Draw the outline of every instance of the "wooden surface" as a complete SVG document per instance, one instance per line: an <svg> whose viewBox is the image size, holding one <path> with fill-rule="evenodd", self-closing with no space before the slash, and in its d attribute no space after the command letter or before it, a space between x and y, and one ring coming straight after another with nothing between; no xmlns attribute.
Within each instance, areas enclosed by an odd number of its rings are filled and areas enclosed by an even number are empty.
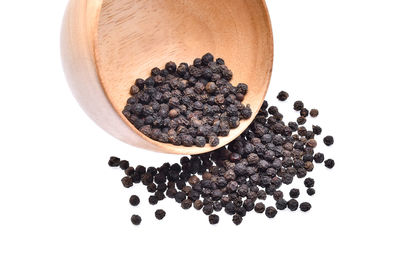
<svg viewBox="0 0 400 258"><path fill-rule="evenodd" d="M160 152L184 154L196 154L210 151L228 143L239 135L251 122L265 97L271 74L273 58L273 41L270 21L264 0L226 0L222 1L206 0L71 0L65 16L62 40L63 57L65 70L74 95L91 118L104 129L119 139L134 146ZM177 146L157 142L141 134L121 113L129 96L129 88L136 78L149 76L150 69L156 66L160 67L169 61L184 62L190 63L195 57L200 57L207 52L211 52L217 57L222 57L234 74L232 84L243 82L249 84L249 91L243 103L250 104L254 112L251 119L241 121L238 128L231 130L229 136L220 138L220 145L213 148L208 145L204 148Z"/></svg>

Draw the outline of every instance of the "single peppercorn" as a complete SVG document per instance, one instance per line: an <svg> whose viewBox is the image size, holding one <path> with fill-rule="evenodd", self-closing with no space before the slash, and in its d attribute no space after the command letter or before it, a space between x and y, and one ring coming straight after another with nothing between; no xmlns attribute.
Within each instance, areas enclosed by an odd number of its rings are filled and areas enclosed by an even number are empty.
<svg viewBox="0 0 400 258"><path fill-rule="evenodd" d="M233 216L232 220L235 225L240 225L242 223L243 219L240 215L237 214L233 215Z"/></svg>
<svg viewBox="0 0 400 258"><path fill-rule="evenodd" d="M311 205L311 204L307 202L304 202L300 204L300 209L301 211L306 212L310 210L312 206Z"/></svg>
<svg viewBox="0 0 400 258"><path fill-rule="evenodd" d="M209 216L209 223L213 225L220 223L219 222L219 216L215 214L213 214Z"/></svg>
<svg viewBox="0 0 400 258"><path fill-rule="evenodd" d="M289 194L291 198L298 198L300 194L300 193L299 189L295 188L294 188L290 190Z"/></svg>
<svg viewBox="0 0 400 258"><path fill-rule="evenodd" d="M306 178L304 181L304 185L308 188L309 188L313 187L315 183L314 179L310 178Z"/></svg>
<svg viewBox="0 0 400 258"><path fill-rule="evenodd" d="M289 200L287 203L287 207L288 205L289 210L294 211L298 209L299 204L297 200L293 199Z"/></svg>
<svg viewBox="0 0 400 258"><path fill-rule="evenodd" d="M131 220L131 222L135 225L140 225L142 220L140 216L138 215L132 215Z"/></svg>
<svg viewBox="0 0 400 258"><path fill-rule="evenodd" d="M140 201L140 198L138 196L134 195L131 196L129 201L132 206L136 206L139 205Z"/></svg>
<svg viewBox="0 0 400 258"><path fill-rule="evenodd" d="M294 110L299 111L303 108L304 108L304 103L301 101L295 101L293 106Z"/></svg>
<svg viewBox="0 0 400 258"><path fill-rule="evenodd" d="M325 158L323 153L316 153L313 158L316 163L321 163L323 162Z"/></svg>
<svg viewBox="0 0 400 258"><path fill-rule="evenodd" d="M320 112L316 109L311 109L310 112L310 116L313 117L317 117L319 113Z"/></svg>
<svg viewBox="0 0 400 258"><path fill-rule="evenodd" d="M190 209L192 206L192 201L190 199L186 199L181 202L181 207L184 209Z"/></svg>
<svg viewBox="0 0 400 258"><path fill-rule="evenodd" d="M300 126L301 125L305 124L307 120L306 119L305 117L301 116L297 118L297 122Z"/></svg>
<svg viewBox="0 0 400 258"><path fill-rule="evenodd" d="M153 196L150 196L148 200L151 205L156 205L158 202L158 198L156 196L152 195Z"/></svg>
<svg viewBox="0 0 400 258"><path fill-rule="evenodd" d="M287 201L286 200L282 198L283 199L279 199L276 203L276 207L278 210L282 210L286 209L287 205Z"/></svg>
<svg viewBox="0 0 400 258"><path fill-rule="evenodd" d="M309 113L308 109L304 108L302 108L300 112L300 115L303 117L307 117Z"/></svg>
<svg viewBox="0 0 400 258"><path fill-rule="evenodd" d="M125 176L127 177L123 177L121 180L122 183L125 188L129 188L133 186L133 181L131 177L129 176Z"/></svg>
<svg viewBox="0 0 400 258"><path fill-rule="evenodd" d="M125 160L121 160L123 161L120 161L119 166L122 170L127 170L125 169L129 168L129 162Z"/></svg>
<svg viewBox="0 0 400 258"><path fill-rule="evenodd" d="M193 204L193 207L197 210L201 210L203 207L203 202L200 200L195 200Z"/></svg>
<svg viewBox="0 0 400 258"><path fill-rule="evenodd" d="M289 95L287 92L283 91L281 91L277 96L278 100L283 101L288 100L286 99L290 96Z"/></svg>
<svg viewBox="0 0 400 258"><path fill-rule="evenodd" d="M327 136L325 138L324 136L323 142L326 144L324 145L331 146L334 142L334 138L331 136Z"/></svg>
<svg viewBox="0 0 400 258"><path fill-rule="evenodd" d="M276 215L278 211L274 208L274 207L270 206L266 208L265 213L268 218L274 218Z"/></svg>
<svg viewBox="0 0 400 258"><path fill-rule="evenodd" d="M322 128L321 127L317 125L318 126L313 125L312 128L314 134L319 135L322 133Z"/></svg>
<svg viewBox="0 0 400 258"><path fill-rule="evenodd" d="M325 166L326 167L330 169L332 169L335 165L335 164L334 160L330 159L329 159L324 162Z"/></svg>
<svg viewBox="0 0 400 258"><path fill-rule="evenodd" d="M166 213L165 211L161 209L157 209L155 212L155 217L159 220L161 220L165 217Z"/></svg>
<svg viewBox="0 0 400 258"><path fill-rule="evenodd" d="M265 205L263 203L259 202L255 205L254 211L255 209L255 212L259 213L263 213L265 210Z"/></svg>
<svg viewBox="0 0 400 258"><path fill-rule="evenodd" d="M110 167L118 167L120 164L120 159L117 157L111 156L113 157L110 157L108 164Z"/></svg>
<svg viewBox="0 0 400 258"><path fill-rule="evenodd" d="M307 189L307 193L309 196L313 196L315 193L315 189L313 188L309 188Z"/></svg>

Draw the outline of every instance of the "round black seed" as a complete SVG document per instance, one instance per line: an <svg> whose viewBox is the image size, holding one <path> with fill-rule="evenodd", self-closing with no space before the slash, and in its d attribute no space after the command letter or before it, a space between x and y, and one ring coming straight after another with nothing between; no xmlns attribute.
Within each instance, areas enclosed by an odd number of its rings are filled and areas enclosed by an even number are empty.
<svg viewBox="0 0 400 258"><path fill-rule="evenodd" d="M304 108L304 105L302 101L295 101L293 106L294 110L299 111Z"/></svg>
<svg viewBox="0 0 400 258"><path fill-rule="evenodd" d="M308 188L313 187L315 182L314 179L310 178L306 178L304 181L304 185Z"/></svg>
<svg viewBox="0 0 400 258"><path fill-rule="evenodd" d="M198 200L194 201L193 207L197 210L201 210L203 207L203 202L201 200Z"/></svg>
<svg viewBox="0 0 400 258"><path fill-rule="evenodd" d="M307 120L306 119L305 117L301 116L297 118L297 122L300 126L301 125L305 124Z"/></svg>
<svg viewBox="0 0 400 258"><path fill-rule="evenodd" d="M319 113L320 112L316 109L311 109L310 112L310 116L313 117L317 117Z"/></svg>
<svg viewBox="0 0 400 258"><path fill-rule="evenodd" d="M325 138L324 136L323 142L326 144L324 145L331 146L334 142L334 138L331 136L327 136Z"/></svg>
<svg viewBox="0 0 400 258"><path fill-rule="evenodd" d="M303 117L307 117L309 113L308 109L304 108L302 108L300 112L300 115Z"/></svg>
<svg viewBox="0 0 400 258"><path fill-rule="evenodd" d="M158 202L158 198L156 196L152 195L153 196L150 196L148 200L151 205L156 205Z"/></svg>
<svg viewBox="0 0 400 258"><path fill-rule="evenodd" d="M278 210L282 210L286 209L287 205L287 204L286 200L282 199L279 199L276 203L276 207Z"/></svg>
<svg viewBox="0 0 400 258"><path fill-rule="evenodd" d="M263 203L259 202L255 205L254 211L255 209L255 212L259 213L263 213L265 210L265 205Z"/></svg>
<svg viewBox="0 0 400 258"><path fill-rule="evenodd" d="M299 204L297 200L293 199L292 199L288 201L287 204L288 208L292 211L294 211L298 209Z"/></svg>
<svg viewBox="0 0 400 258"><path fill-rule="evenodd" d="M235 225L240 225L242 223L243 219L240 215L237 214L233 215L233 216L232 220Z"/></svg>
<svg viewBox="0 0 400 258"><path fill-rule="evenodd" d="M215 214L213 214L209 216L209 223L213 225L220 223L219 222L219 216Z"/></svg>
<svg viewBox="0 0 400 258"><path fill-rule="evenodd" d="M186 194L183 192L177 192L174 197L176 202L180 203L184 200L186 199Z"/></svg>
<svg viewBox="0 0 400 258"><path fill-rule="evenodd" d="M304 202L300 204L300 209L301 211L306 212L310 210L312 206L311 205L311 204L307 202Z"/></svg>
<svg viewBox="0 0 400 258"><path fill-rule="evenodd" d="M313 158L316 163L321 163L323 162L325 158L324 159L324 154L320 153L316 153Z"/></svg>
<svg viewBox="0 0 400 258"><path fill-rule="evenodd" d="M120 159L117 157L111 156L113 157L110 157L108 164L110 167L118 167L120 164Z"/></svg>
<svg viewBox="0 0 400 258"><path fill-rule="evenodd" d="M299 189L295 188L294 188L290 190L289 194L291 198L298 198L300 194L300 193Z"/></svg>
<svg viewBox="0 0 400 258"><path fill-rule="evenodd" d="M313 125L312 128L314 134L319 135L322 133L322 128L319 126L318 125L316 126Z"/></svg>
<svg viewBox="0 0 400 258"><path fill-rule="evenodd" d="M307 190L307 194L311 196L313 196L315 193L315 189L313 188L308 188Z"/></svg>
<svg viewBox="0 0 400 258"><path fill-rule="evenodd" d="M138 215L132 215L131 220L131 222L135 225L140 225L142 220L140 216Z"/></svg>
<svg viewBox="0 0 400 258"><path fill-rule="evenodd" d="M208 204L203 206L203 210L202 210L205 215L211 215L213 211L213 206L212 204Z"/></svg>
<svg viewBox="0 0 400 258"><path fill-rule="evenodd" d="M324 163L326 167L330 169L334 167L335 165L335 164L334 160L330 159L329 159L324 162Z"/></svg>
<svg viewBox="0 0 400 258"><path fill-rule="evenodd" d="M134 195L131 196L129 201L132 206L136 206L139 205L140 201L140 198L138 196Z"/></svg>
<svg viewBox="0 0 400 258"><path fill-rule="evenodd" d="M126 170L129 166L129 162L125 160L121 160L119 165L122 170Z"/></svg>
<svg viewBox="0 0 400 258"><path fill-rule="evenodd" d="M278 100L283 101L288 100L286 99L290 96L289 95L287 92L283 91L281 91L277 96Z"/></svg>
<svg viewBox="0 0 400 258"><path fill-rule="evenodd" d="M133 186L133 182L131 177L129 176L125 176L127 177L123 177L121 180L122 183L125 188L129 188Z"/></svg>
<svg viewBox="0 0 400 258"><path fill-rule="evenodd" d="M265 213L268 218L274 218L276 215L278 211L274 208L274 207L270 206L266 208Z"/></svg>
<svg viewBox="0 0 400 258"><path fill-rule="evenodd" d="M181 202L181 207L184 209L188 209L192 207L192 201L190 199L186 199Z"/></svg>
<svg viewBox="0 0 400 258"><path fill-rule="evenodd" d="M164 210L160 209L159 209L155 211L155 217L159 220L161 220L165 217L166 213Z"/></svg>

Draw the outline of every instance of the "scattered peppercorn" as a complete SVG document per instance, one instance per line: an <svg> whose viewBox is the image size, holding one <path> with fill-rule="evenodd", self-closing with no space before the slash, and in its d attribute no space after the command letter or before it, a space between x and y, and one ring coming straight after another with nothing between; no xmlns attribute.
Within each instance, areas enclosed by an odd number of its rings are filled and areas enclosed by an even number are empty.
<svg viewBox="0 0 400 258"><path fill-rule="evenodd" d="M327 168L332 169L335 165L335 164L334 160L330 159L329 159L324 162L326 163L324 163Z"/></svg>
<svg viewBox="0 0 400 258"><path fill-rule="evenodd" d="M303 211L308 211L312 206L307 202L300 204L295 199L299 197L301 191L295 187L289 191L290 200L286 201L280 187L285 184L290 185L296 178L306 178L309 171L313 171L315 164L325 162L326 167L333 168L335 162L331 159L325 160L324 154L313 151L318 146L315 136L322 133L321 127L313 125L311 130L295 122L284 123L282 115L276 106L269 106L267 101L264 101L253 122L240 136L227 145L208 153L181 158L179 163L172 164L166 163L159 167L146 167L139 165L135 168L129 166L129 162L115 157L110 157L109 166L120 167L126 175L121 181L126 188L141 182L151 194L148 202L154 205L167 197L175 199L184 210L193 207L208 216L211 224L217 224L220 218L215 213L223 210L232 217L234 224L239 225L248 212L265 213L268 218L276 217L277 210L288 208L293 212L299 208ZM216 65L223 66L223 60L214 63L209 54L200 59L196 59L193 66L182 64L177 66L171 62L167 64L165 69L151 69L152 78L137 81L131 91L137 95L138 102L133 98L128 101L135 111L145 112L144 123L153 121L150 115L161 111L163 117L158 123L167 120L168 124L156 127L152 124L144 124L142 132L159 137L161 141L168 142L172 140L178 145L193 146L217 145L219 141L218 136L227 135L230 129L237 126L240 119L252 116L248 106L241 108L232 104L236 99L241 102L248 89L246 84L238 84L235 94L229 92L229 83L213 79L205 83L199 70L203 69L206 77L208 72L205 63L213 74L213 69L220 69ZM179 95L176 89L184 86L179 82L169 82L166 87L162 77L184 76L185 72L190 74L183 91L188 90ZM300 121L314 111L308 112L301 101L296 101L293 108L300 112ZM315 195L314 180L308 177L304 181L308 195ZM191 99L193 108L189 116L185 117L188 113L180 107L182 98L185 102ZM271 194L276 202L276 208L271 206L266 209L264 203L255 201L265 199ZM155 99L152 104L142 102L152 98L153 94L165 99L158 103ZM134 206L139 204L140 200L138 196L132 195L129 201ZM143 92L157 84L159 92ZM199 76L197 80L189 73L190 69ZM219 111L213 110L219 103L223 103ZM224 76L231 77L231 73L226 70ZM285 99L285 94L281 93L278 99ZM221 115L214 115L221 111ZM206 101L205 91L208 95ZM186 95L190 98L185 100Z"/></svg>
<svg viewBox="0 0 400 258"><path fill-rule="evenodd" d="M159 220L161 220L165 217L166 213L164 210L160 209L159 209L155 211L155 217Z"/></svg>
<svg viewBox="0 0 400 258"><path fill-rule="evenodd" d="M301 116L297 118L297 122L300 126L301 125L305 124L307 120L306 119L305 117Z"/></svg>
<svg viewBox="0 0 400 258"><path fill-rule="evenodd" d="M311 109L310 112L310 116L313 117L317 117L319 113L320 112L316 109Z"/></svg>
<svg viewBox="0 0 400 258"><path fill-rule="evenodd" d="M334 138L331 136L327 136L325 138L324 136L323 142L326 144L324 145L331 146L334 142Z"/></svg>
<svg viewBox="0 0 400 258"><path fill-rule="evenodd" d="M132 206L136 206L139 205L140 201L140 198L138 196L134 195L131 196L129 201Z"/></svg>
<svg viewBox="0 0 400 258"><path fill-rule="evenodd" d="M307 189L307 193L309 196L313 196L315 193L315 189L313 188L309 188Z"/></svg>
<svg viewBox="0 0 400 258"><path fill-rule="evenodd" d="M276 216L277 212L277 211L274 207L270 206L271 207L267 207L265 213L268 218L274 218Z"/></svg>
<svg viewBox="0 0 400 258"><path fill-rule="evenodd" d="M307 202L304 202L300 204L300 210L304 212L306 212L310 210L311 208L311 204Z"/></svg>
<svg viewBox="0 0 400 258"><path fill-rule="evenodd" d="M131 222L135 225L140 225L142 220L140 216L138 215L132 215L131 220Z"/></svg>
<svg viewBox="0 0 400 258"><path fill-rule="evenodd" d="M278 100L283 101L288 100L286 99L290 96L289 95L287 92L283 91L281 91L280 93L279 91L278 97L277 95Z"/></svg>
<svg viewBox="0 0 400 258"><path fill-rule="evenodd" d="M295 188L294 188L290 190L289 194L291 198L298 198L300 194L300 193L299 189Z"/></svg>
<svg viewBox="0 0 400 258"><path fill-rule="evenodd" d="M240 215L237 214L233 215L233 216L232 220L235 225L239 225L241 224L243 219Z"/></svg>
<svg viewBox="0 0 400 258"><path fill-rule="evenodd" d="M213 225L220 223L219 222L219 216L215 214L213 214L209 216L209 223Z"/></svg>
<svg viewBox="0 0 400 258"><path fill-rule="evenodd" d="M294 211L298 209L299 204L297 200L293 199L289 200L287 203L287 207L288 205L289 210Z"/></svg>

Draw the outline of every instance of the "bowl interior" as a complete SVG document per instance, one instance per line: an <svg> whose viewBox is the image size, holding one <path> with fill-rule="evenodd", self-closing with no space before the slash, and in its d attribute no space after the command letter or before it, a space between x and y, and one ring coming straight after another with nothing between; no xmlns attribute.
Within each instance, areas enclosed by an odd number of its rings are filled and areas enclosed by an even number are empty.
<svg viewBox="0 0 400 258"><path fill-rule="evenodd" d="M140 135L151 144L158 145L165 152L191 154L206 152L216 148L208 146L203 148L175 146L154 141L140 133L121 113L129 96L129 89L136 78L147 78L152 67L162 67L167 61L184 62L191 64L195 57L200 57L207 52L211 52L214 56L223 58L228 66L233 72L232 85L242 82L249 84L249 91L242 103L250 104L254 112L251 119L241 121L241 125L230 132L229 136L220 138L220 146L224 145L238 136L250 123L261 105L266 93L271 75L273 55L273 45L270 21L264 0L244 0L226 1L204 0L104 0L100 14L95 47L97 69L105 92L115 110L136 134Z"/></svg>

